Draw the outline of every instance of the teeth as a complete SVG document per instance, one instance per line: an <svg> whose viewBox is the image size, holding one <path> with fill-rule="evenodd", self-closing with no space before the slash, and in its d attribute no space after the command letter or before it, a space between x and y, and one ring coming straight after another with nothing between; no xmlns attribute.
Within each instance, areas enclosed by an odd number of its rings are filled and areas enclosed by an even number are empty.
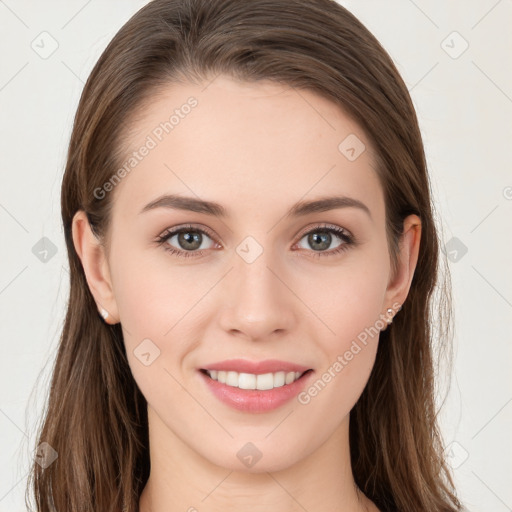
<svg viewBox="0 0 512 512"><path fill-rule="evenodd" d="M290 384L299 378L304 373L300 372L285 372L283 371L258 375L246 373L240 373L233 371L227 371L207 370L208 375L214 380L232 387L237 387L241 389L250 389L267 390L283 386L286 384Z"/></svg>

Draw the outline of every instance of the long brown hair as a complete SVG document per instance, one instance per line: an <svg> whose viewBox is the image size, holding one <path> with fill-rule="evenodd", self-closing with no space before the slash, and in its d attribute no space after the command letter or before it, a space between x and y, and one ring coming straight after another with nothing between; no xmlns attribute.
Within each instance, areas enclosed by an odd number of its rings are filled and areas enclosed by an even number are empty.
<svg viewBox="0 0 512 512"><path fill-rule="evenodd" d="M393 62L374 36L350 12L332 0L154 0L141 9L121 28L100 57L84 87L75 118L62 185L62 217L69 261L70 291L66 317L53 370L49 399L38 432L38 444L47 443L59 456L47 468L35 461L26 490L34 495L38 512L98 511L135 512L150 469L146 403L128 367L120 324L108 325L100 318L72 240L72 219L77 210L85 210L94 233L107 245L112 193L101 199L93 192L107 181L122 162L123 140L132 115L161 88L181 80L208 80L221 73L246 81L269 80L314 92L336 103L362 127L376 150L376 170L385 195L387 237L392 267L396 271L398 249L404 218L414 212L422 221L420 253L407 300L391 325L382 333L374 368L364 391L350 414L350 452L355 482L382 511L419 512L445 512L461 510L443 453L443 444L437 424L434 378L437 354L449 347L451 306L449 286L440 287L440 252L423 144L415 112L409 93ZM434 290L439 289L439 300L434 302ZM432 320L441 326L434 334Z"/></svg>

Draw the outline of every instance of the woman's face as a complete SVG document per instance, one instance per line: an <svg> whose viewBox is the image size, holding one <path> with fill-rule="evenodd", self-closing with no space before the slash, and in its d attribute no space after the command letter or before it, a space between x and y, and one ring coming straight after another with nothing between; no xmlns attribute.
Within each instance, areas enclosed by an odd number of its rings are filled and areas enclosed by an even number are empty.
<svg viewBox="0 0 512 512"><path fill-rule="evenodd" d="M103 304L122 324L129 365L162 435L169 435L211 462L233 469L276 470L287 467L313 452L348 421L348 415L363 390L373 367L384 312L404 299L390 284L390 264L385 233L384 197L375 170L369 141L359 126L332 103L310 92L266 82L241 84L221 75L208 85L172 84L139 112L127 139L126 166L119 183L101 188L97 195L114 194L108 265L114 298ZM253 368L221 363L221 368L250 375L226 374L228 384L216 383L201 370L231 358L254 362L280 360L275 366ZM311 370L290 387L280 385L294 366ZM304 208L310 201L337 197L351 198L327 208ZM273 390L243 390L235 385L252 386L278 386ZM254 375L279 372L281 365L285 374L260 377ZM166 195L180 198L180 202L162 199ZM181 235L169 232L183 228Z"/></svg>

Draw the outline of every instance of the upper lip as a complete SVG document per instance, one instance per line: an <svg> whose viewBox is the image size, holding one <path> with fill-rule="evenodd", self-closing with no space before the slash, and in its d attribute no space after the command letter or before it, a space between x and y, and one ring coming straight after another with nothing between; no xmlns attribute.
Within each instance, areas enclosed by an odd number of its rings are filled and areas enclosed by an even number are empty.
<svg viewBox="0 0 512 512"><path fill-rule="evenodd" d="M308 370L308 367L290 362L274 359L269 359L261 361L252 361L244 359L232 359L221 361L203 367L204 370L215 370L234 371L238 373L247 373L259 375L259 374L274 373L281 371L290 372L304 372Z"/></svg>

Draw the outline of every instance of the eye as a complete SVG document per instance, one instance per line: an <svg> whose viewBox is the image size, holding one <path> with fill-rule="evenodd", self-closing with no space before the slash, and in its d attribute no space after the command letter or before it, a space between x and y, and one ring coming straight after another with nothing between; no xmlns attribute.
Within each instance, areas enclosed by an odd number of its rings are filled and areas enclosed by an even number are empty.
<svg viewBox="0 0 512 512"><path fill-rule="evenodd" d="M338 226L330 225L321 225L323 226L318 226L302 235L301 240L306 239L306 243L313 248L313 256L317 257L324 256L332 256L348 249L356 243L355 238L344 229ZM335 239L341 240L332 250L326 251L333 241L333 234Z"/></svg>
<svg viewBox="0 0 512 512"><path fill-rule="evenodd" d="M186 257L191 257L201 256L206 249L211 249L214 244L204 244L207 238L211 240L211 236L205 229L201 229L190 225L171 230L167 230L157 238L157 243L164 246L164 249L173 254ZM172 246L171 243L174 238L174 242L178 247Z"/></svg>
<svg viewBox="0 0 512 512"><path fill-rule="evenodd" d="M192 225L181 226L181 227L167 230L155 239L158 244L163 246L165 250L180 257L200 257L209 249L215 248L216 243L211 239L215 236L204 228L199 228ZM328 256L333 256L346 250L357 243L354 237L347 231L339 226L331 225L320 225L302 234L297 246L304 238L313 250L307 250L313 257ZM327 250L336 239L340 242L332 249L328 251Z"/></svg>

